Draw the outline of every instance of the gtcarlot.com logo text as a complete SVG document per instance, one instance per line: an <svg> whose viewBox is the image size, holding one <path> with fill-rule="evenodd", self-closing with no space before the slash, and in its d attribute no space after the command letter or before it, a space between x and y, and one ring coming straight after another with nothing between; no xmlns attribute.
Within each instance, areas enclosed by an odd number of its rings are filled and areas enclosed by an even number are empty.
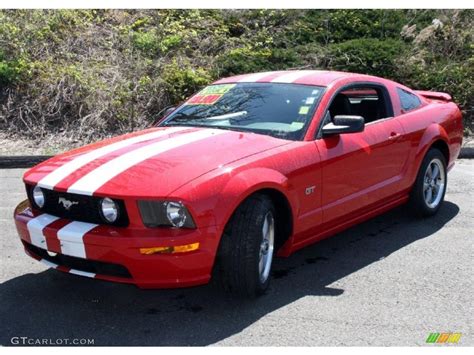
<svg viewBox="0 0 474 355"><path fill-rule="evenodd" d="M38 345L55 346L59 345L60 346L70 346L77 345L79 346L94 345L94 339L82 338L81 339L75 338L55 338L57 339L49 338L35 338L20 336L22 337L11 337L11 345Z"/></svg>

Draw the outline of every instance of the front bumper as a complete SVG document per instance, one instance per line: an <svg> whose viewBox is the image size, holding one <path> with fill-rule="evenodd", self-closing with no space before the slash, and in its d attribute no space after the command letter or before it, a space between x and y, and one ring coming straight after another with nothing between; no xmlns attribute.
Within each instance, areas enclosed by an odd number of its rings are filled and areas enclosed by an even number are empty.
<svg viewBox="0 0 474 355"><path fill-rule="evenodd" d="M192 286L207 283L210 279L219 240L218 228L214 226L200 229L146 228L123 228L72 221L34 212L26 200L18 205L14 213L16 227L27 254L53 268L75 274L105 280L134 284L141 288L168 288ZM169 247L190 244L199 242L199 248L190 252L171 254L158 254L145 255L140 253L140 248Z"/></svg>

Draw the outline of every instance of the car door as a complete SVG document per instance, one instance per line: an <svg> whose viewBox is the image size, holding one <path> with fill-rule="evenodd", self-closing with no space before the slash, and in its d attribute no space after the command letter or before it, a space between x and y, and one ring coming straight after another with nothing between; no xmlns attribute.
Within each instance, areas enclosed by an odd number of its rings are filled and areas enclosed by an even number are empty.
<svg viewBox="0 0 474 355"><path fill-rule="evenodd" d="M389 198L397 193L403 167L410 147L403 140L403 127L393 115L393 109L388 91L383 85L371 84L354 84L339 90L328 107L325 120L329 121L334 115L347 114L365 116L366 122L363 132L327 136L320 136L316 141L321 158L322 166L322 201L323 223L337 223L341 218L349 220L362 214L379 203L383 203ZM351 95L351 91L358 92L361 99ZM348 96L343 99L341 95Z"/></svg>

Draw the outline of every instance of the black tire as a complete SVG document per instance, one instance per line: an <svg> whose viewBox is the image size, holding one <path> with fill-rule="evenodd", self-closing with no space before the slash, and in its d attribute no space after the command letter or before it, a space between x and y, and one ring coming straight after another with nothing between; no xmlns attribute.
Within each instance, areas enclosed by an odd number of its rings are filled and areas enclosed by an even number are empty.
<svg viewBox="0 0 474 355"><path fill-rule="evenodd" d="M271 200L266 195L260 194L254 194L248 198L237 208L227 226L221 241L218 254L219 274L222 285L226 291L238 296L248 298L254 298L263 294L270 284L271 264L266 280L262 282L259 269L260 253L260 247L264 238L262 233L263 225L270 212L273 217L276 215L274 206ZM270 259L271 260L274 254L274 249Z"/></svg>
<svg viewBox="0 0 474 355"><path fill-rule="evenodd" d="M424 158L421 165L414 185L410 195L410 206L414 215L418 217L427 217L435 215L443 203L447 185L447 177L446 160L442 152L435 148L431 148L427 153ZM444 178L444 185L441 193L439 202L435 205L430 206L425 199L425 191L424 186L427 170L430 165L441 161L442 167L439 174Z"/></svg>

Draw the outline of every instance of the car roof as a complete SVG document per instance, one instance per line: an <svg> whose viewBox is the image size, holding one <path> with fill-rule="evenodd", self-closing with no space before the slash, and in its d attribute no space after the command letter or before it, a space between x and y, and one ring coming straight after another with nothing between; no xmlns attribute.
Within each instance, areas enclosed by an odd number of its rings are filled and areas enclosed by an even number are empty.
<svg viewBox="0 0 474 355"><path fill-rule="evenodd" d="M264 83L268 82L281 83L291 83L311 85L322 86L327 86L336 81L350 78L362 80L369 78L383 81L384 79L377 77L368 75L336 71L312 70L290 70L288 71L273 71L238 75L225 78L219 80L213 83L216 84L220 84L242 82L260 82Z"/></svg>

